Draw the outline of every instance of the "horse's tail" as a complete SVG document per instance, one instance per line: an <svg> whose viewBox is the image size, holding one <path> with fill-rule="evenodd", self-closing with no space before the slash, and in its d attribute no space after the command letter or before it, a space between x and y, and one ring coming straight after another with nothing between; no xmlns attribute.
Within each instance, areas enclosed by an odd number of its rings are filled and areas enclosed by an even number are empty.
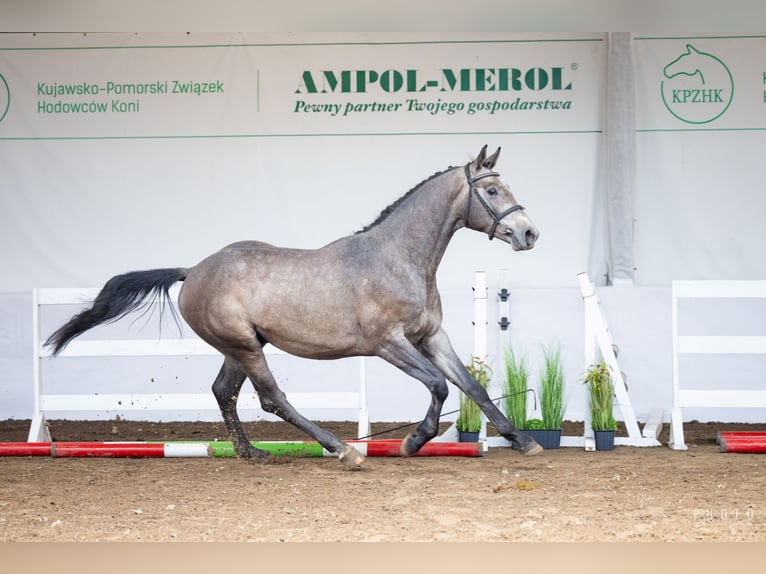
<svg viewBox="0 0 766 574"><path fill-rule="evenodd" d="M187 268L169 268L131 272L113 277L106 283L93 302L92 307L74 316L47 339L45 345L53 348L53 355L58 354L71 340L95 326L116 321L131 312L149 304L146 300L152 294L157 295L161 307L169 305L172 313L178 324L176 312L169 298L169 289L173 284L186 278Z"/></svg>

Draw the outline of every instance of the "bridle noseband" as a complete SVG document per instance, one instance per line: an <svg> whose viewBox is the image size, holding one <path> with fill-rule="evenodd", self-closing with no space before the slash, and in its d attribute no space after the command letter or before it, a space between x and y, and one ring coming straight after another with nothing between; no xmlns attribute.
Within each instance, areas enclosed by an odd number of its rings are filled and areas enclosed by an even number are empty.
<svg viewBox="0 0 766 574"><path fill-rule="evenodd" d="M500 223L502 219L511 213L524 209L523 205L517 204L507 209L498 215L494 210L480 195L475 185L476 182L486 177L495 176L499 177L499 174L495 172L488 172L476 176L472 176L470 170L470 163L465 165L465 173L469 188L469 195L465 215L465 224L468 225L468 221L473 195L475 194L478 200L492 218L493 224L488 232L489 240L492 240L497 227Z"/></svg>

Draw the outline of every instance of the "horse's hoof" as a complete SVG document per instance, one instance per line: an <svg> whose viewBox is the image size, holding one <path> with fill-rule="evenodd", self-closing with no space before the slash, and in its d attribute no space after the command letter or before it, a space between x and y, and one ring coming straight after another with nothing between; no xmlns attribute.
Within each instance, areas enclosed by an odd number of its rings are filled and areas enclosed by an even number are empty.
<svg viewBox="0 0 766 574"><path fill-rule="evenodd" d="M252 445L248 445L245 449L235 449L237 456L244 459L255 462L264 462L269 460L274 457L267 451L253 447Z"/></svg>
<svg viewBox="0 0 766 574"><path fill-rule="evenodd" d="M544 452L544 448L535 441L531 440L525 447L521 452L526 456L533 456L538 455Z"/></svg>
<svg viewBox="0 0 766 574"><path fill-rule="evenodd" d="M402 441L400 448L400 455L403 457L409 457L413 455L418 449L412 444L413 436L412 434L408 434Z"/></svg>
<svg viewBox="0 0 766 574"><path fill-rule="evenodd" d="M347 470L361 470L361 465L364 463L365 459L355 448L349 445L346 445L342 453L339 455L339 459L344 465Z"/></svg>

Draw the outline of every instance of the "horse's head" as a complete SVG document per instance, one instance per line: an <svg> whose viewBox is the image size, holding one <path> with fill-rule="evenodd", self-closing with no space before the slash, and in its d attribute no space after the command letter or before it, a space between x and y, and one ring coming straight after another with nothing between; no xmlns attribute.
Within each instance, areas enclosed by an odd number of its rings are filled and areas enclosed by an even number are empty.
<svg viewBox="0 0 766 574"><path fill-rule="evenodd" d="M686 51L664 67L663 73L666 78L671 79L679 75L692 76L698 75L704 85L704 81L700 67L700 59L704 55L690 44L686 44Z"/></svg>
<svg viewBox="0 0 766 574"><path fill-rule="evenodd" d="M464 219L467 227L487 233L490 240L496 237L512 245L514 250L527 250L533 248L539 236L539 232L520 204L515 199L509 188L493 170L499 156L500 148L491 156L487 157L485 144L476 159L464 167L468 190L467 206Z"/></svg>

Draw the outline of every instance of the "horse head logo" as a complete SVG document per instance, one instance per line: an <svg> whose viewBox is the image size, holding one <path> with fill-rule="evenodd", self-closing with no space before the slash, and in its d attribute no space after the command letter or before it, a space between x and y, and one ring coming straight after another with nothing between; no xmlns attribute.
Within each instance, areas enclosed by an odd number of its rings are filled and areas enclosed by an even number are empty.
<svg viewBox="0 0 766 574"><path fill-rule="evenodd" d="M4 119L8 111L10 104L10 91L7 83L4 77L0 73L0 123Z"/></svg>
<svg viewBox="0 0 766 574"><path fill-rule="evenodd" d="M683 52L664 67L661 88L663 102L671 114L685 123L702 124L711 122L719 117L728 109L733 97L734 85L732 76L727 66L718 58L712 54L700 51L691 44L687 44Z"/></svg>

